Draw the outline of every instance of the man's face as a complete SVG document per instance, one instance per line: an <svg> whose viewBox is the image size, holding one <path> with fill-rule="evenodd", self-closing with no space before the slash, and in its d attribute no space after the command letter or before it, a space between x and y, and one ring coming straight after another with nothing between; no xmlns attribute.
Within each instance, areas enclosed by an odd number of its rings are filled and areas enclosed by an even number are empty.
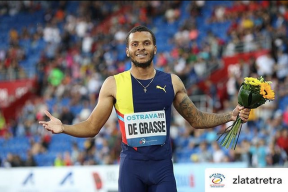
<svg viewBox="0 0 288 192"><path fill-rule="evenodd" d="M143 31L144 32L139 32L131 33L129 36L129 43L127 48L126 49L126 53L129 58L130 56L130 58L132 62L136 67L140 67L145 68L151 65L155 54L156 54L156 49L157 51L156 45L153 44L152 36L149 32Z"/></svg>

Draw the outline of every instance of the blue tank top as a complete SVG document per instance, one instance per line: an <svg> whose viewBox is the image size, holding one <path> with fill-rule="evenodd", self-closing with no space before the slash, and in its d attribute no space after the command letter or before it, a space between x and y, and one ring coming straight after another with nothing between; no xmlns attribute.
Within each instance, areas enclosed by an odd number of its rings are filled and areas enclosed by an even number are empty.
<svg viewBox="0 0 288 192"><path fill-rule="evenodd" d="M143 88L131 74L130 71L127 71L114 75L116 82L117 91L116 94L116 102L114 106L118 117L118 120L122 136L122 147L121 156L126 156L131 159L148 160L159 160L163 159L172 158L172 149L170 139L170 134L171 108L174 98L174 91L171 78L171 74L156 70L155 79L151 82L152 79L144 80L139 80L143 86L147 86L150 82L152 83L147 87L147 92L145 93ZM160 145L153 145L141 147L132 147L128 145L127 140L127 130L125 133L125 128L124 115L136 113L150 112L153 111L164 111L165 113L167 135L164 144Z"/></svg>

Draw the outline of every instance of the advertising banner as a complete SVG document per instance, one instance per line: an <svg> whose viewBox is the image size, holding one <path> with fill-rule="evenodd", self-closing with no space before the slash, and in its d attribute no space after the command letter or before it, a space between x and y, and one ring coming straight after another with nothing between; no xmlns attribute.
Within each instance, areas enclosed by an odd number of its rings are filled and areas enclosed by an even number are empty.
<svg viewBox="0 0 288 192"><path fill-rule="evenodd" d="M0 191L11 192L85 192L117 192L118 186L118 166L110 165L112 166L85 166L57 167L50 167L28 168L16 168L0 169Z"/></svg>
<svg viewBox="0 0 288 192"><path fill-rule="evenodd" d="M19 80L3 82L0 82L0 108L3 108L9 106L9 104L17 99L22 97L24 95L29 91L35 87L35 79L27 79L23 80Z"/></svg>
<svg viewBox="0 0 288 192"><path fill-rule="evenodd" d="M0 191L3 192L118 192L118 187L119 165L106 165L100 166L82 166L60 167L48 167L26 168L0 168ZM247 165L243 163L207 164L193 164L188 163L186 164L174 164L174 170L178 192L205 192L205 169L208 168L243 168Z"/></svg>
<svg viewBox="0 0 288 192"><path fill-rule="evenodd" d="M209 168L205 170L205 192L216 192L214 191L228 192L259 191L269 191L286 192L288 189L288 168L228 168Z"/></svg>
<svg viewBox="0 0 288 192"><path fill-rule="evenodd" d="M174 165L174 171L177 187L177 191L180 192L204 192L205 190L205 169L210 168L217 168L221 169L225 167L226 168L243 168L247 167L247 164L243 163L222 163L218 164L214 163L198 163L194 164L189 163L185 164L178 164Z"/></svg>

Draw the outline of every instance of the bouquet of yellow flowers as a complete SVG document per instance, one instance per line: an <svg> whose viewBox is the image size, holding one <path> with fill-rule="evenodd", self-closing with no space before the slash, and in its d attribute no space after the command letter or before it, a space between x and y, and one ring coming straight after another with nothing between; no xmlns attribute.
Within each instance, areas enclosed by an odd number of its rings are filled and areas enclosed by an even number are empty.
<svg viewBox="0 0 288 192"><path fill-rule="evenodd" d="M244 81L241 86L238 93L238 104L245 107L245 108L254 109L262 105L267 101L271 101L274 100L275 94L273 90L271 88L271 82L269 81L265 81L263 77L262 76L258 78L248 77L244 78ZM217 141L224 135L225 135L220 144L222 146L227 148L228 149L232 141L232 146L234 146L234 150L235 150L241 130L242 126L242 121L238 115L235 122L230 126L226 128L224 132L218 137Z"/></svg>

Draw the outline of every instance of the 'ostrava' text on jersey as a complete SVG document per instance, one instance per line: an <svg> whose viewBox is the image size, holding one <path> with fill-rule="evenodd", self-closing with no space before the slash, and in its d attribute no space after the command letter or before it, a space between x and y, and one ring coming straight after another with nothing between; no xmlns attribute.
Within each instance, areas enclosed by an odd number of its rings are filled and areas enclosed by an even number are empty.
<svg viewBox="0 0 288 192"><path fill-rule="evenodd" d="M124 114L124 118L120 120L124 120L125 128L125 132L127 143L129 146L134 147L141 147L155 145L163 145L166 141L167 130L166 129L166 123L165 112L166 111L162 110L160 111L142 112L138 113Z"/></svg>
<svg viewBox="0 0 288 192"><path fill-rule="evenodd" d="M121 156L126 156L131 159L152 160L158 160L172 157L172 152L170 140L170 127L171 107L174 97L174 91L171 78L171 74L156 70L155 78L147 88L147 92L145 93L142 86L132 77L129 70L114 76L116 81L117 90L115 107L122 135L122 149ZM151 79L147 80L139 80L145 87L151 80Z"/></svg>

